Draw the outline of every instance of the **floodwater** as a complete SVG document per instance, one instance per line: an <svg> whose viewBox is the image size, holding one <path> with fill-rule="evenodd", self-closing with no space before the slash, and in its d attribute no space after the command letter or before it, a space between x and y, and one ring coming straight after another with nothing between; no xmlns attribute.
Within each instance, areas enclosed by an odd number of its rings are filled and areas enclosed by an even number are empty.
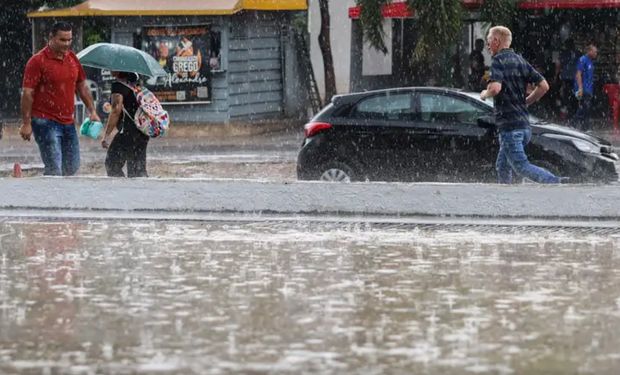
<svg viewBox="0 0 620 375"><path fill-rule="evenodd" d="M553 228L523 228L395 225L360 223L272 222L240 223L212 222L114 221L0 219L0 374L413 374L543 374L617 374L620 370L620 231L569 230Z"/></svg>

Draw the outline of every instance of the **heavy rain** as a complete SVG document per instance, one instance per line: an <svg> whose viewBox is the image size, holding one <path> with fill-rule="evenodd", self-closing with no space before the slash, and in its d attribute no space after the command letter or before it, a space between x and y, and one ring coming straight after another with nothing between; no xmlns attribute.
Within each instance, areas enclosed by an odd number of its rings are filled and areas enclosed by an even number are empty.
<svg viewBox="0 0 620 375"><path fill-rule="evenodd" d="M0 262L1 370L6 373L268 373L280 374L317 373L415 373L563 373L575 371L611 375L620 363L617 351L617 333L620 323L619 229L565 229L526 227L495 227L350 223L261 222L257 223L211 222L207 223L76 221L36 221L4 220L0 235L4 251Z"/></svg>
<svg viewBox="0 0 620 375"><path fill-rule="evenodd" d="M620 0L231 0L205 1L9 0L0 11L1 64L0 99L0 374L617 374L620 370L620 183Z"/></svg>

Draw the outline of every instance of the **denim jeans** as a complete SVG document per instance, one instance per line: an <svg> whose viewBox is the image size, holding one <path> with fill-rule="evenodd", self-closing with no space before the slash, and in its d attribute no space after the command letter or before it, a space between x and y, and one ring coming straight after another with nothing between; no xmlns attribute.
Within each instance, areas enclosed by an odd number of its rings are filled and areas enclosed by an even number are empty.
<svg viewBox="0 0 620 375"><path fill-rule="evenodd" d="M78 135L74 125L64 125L49 119L32 118L32 128L35 140L38 145L43 163L45 168L44 175L57 175L70 176L76 174L80 165L80 159Z"/></svg>
<svg viewBox="0 0 620 375"><path fill-rule="evenodd" d="M496 168L498 175L498 183L508 184L512 183L513 171L522 176L539 183L559 183L560 179L548 171L532 164L528 160L524 148L528 144L531 139L531 129L523 129L508 131L500 131L499 136L500 147L496 163Z"/></svg>

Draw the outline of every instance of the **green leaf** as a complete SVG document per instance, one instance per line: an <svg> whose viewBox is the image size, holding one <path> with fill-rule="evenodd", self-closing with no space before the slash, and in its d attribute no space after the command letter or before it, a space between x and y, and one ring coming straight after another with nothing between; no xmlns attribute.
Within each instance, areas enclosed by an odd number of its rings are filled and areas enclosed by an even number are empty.
<svg viewBox="0 0 620 375"><path fill-rule="evenodd" d="M416 61L424 61L430 59L439 52L453 44L460 35L462 25L463 11L461 0L407 0L409 7L415 11L416 30L418 38L417 44L412 57ZM360 24L366 41L374 48L385 53L387 52L384 39L382 7L387 4L392 3L392 0L356 0L357 5L361 7Z"/></svg>
<svg viewBox="0 0 620 375"><path fill-rule="evenodd" d="M485 0L480 10L482 20L488 22L493 26L499 25L511 28L511 26L517 16L517 0Z"/></svg>
<svg viewBox="0 0 620 375"><path fill-rule="evenodd" d="M408 0L409 7L415 10L416 18L416 31L418 34L418 39L416 47L413 54L413 59L418 62L428 61L433 59L437 54L453 45L456 40L458 40L461 34L463 14L464 10L461 0L437 0L433 1L423 0Z"/></svg>
<svg viewBox="0 0 620 375"><path fill-rule="evenodd" d="M366 41L374 48L384 53L387 53L387 49L384 41L384 37L382 9L383 6L391 2L391 0L356 0L357 5L361 7L361 12L359 21Z"/></svg>

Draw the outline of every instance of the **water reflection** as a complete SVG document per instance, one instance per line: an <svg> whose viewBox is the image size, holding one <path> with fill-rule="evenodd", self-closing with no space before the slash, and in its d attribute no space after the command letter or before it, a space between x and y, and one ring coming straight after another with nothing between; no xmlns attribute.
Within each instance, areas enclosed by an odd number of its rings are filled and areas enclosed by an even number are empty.
<svg viewBox="0 0 620 375"><path fill-rule="evenodd" d="M366 224L266 223L244 224L225 223L99 222L26 222L0 221L0 373L119 373L179 373L212 374L233 373L320 374L427 373L447 374L478 373L615 373L620 366L620 336L620 277L619 236L544 230L510 232L461 228L389 227Z"/></svg>

